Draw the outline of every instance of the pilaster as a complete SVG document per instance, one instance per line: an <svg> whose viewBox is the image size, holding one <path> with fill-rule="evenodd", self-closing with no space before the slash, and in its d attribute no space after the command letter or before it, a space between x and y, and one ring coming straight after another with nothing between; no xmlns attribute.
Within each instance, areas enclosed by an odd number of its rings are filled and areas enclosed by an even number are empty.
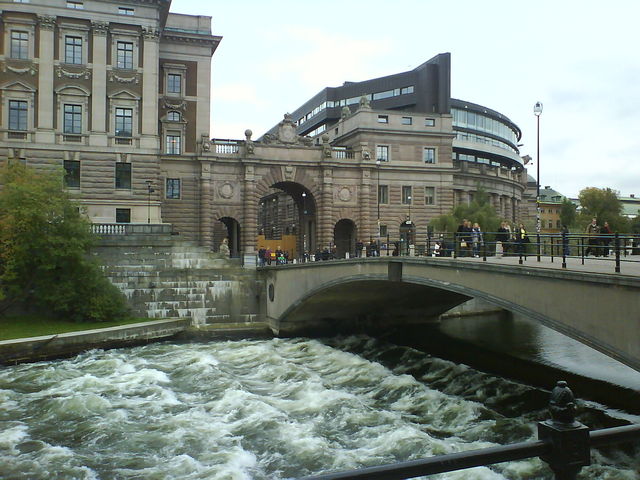
<svg viewBox="0 0 640 480"><path fill-rule="evenodd" d="M333 175L332 168L326 166L322 168L322 181L321 198L319 211L317 211L319 227L318 230L318 238L317 248L320 249L328 248L333 239Z"/></svg>
<svg viewBox="0 0 640 480"><path fill-rule="evenodd" d="M213 247L212 200L211 167L211 163L209 162L201 161L200 184L200 236L200 244L209 247L211 250Z"/></svg>
<svg viewBox="0 0 640 480"><path fill-rule="evenodd" d="M54 120L55 111L54 104L54 94L53 90L54 76L53 64L54 60L54 50L56 17L50 16L45 16L38 16L39 38L39 62L38 89L38 119L35 142L40 143L55 143Z"/></svg>
<svg viewBox="0 0 640 480"><path fill-rule="evenodd" d="M106 110L107 112L107 78L106 74L107 54L107 41L108 23L104 22L92 22L92 38L93 46L92 53L93 59L91 108L91 120L90 143L93 146L107 146L108 142L107 137L108 128Z"/></svg>
<svg viewBox="0 0 640 480"><path fill-rule="evenodd" d="M244 170L243 191L243 215L244 221L241 232L241 246L242 252L246 255L257 254L256 242L256 238L258 227L257 209L259 204L259 199L257 195L254 171L254 165L246 165Z"/></svg>
<svg viewBox="0 0 640 480"><path fill-rule="evenodd" d="M158 92L157 92L159 77L159 34L158 30L150 28L143 28L143 61L144 66L142 92L142 107L141 111L142 117L141 139L140 144L141 148L147 148L158 149L160 146L158 135Z"/></svg>

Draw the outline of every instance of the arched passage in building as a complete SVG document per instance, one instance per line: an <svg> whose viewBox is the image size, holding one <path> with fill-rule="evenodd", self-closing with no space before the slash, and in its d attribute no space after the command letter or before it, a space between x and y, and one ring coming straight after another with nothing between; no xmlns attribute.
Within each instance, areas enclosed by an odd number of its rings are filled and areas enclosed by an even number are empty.
<svg viewBox="0 0 640 480"><path fill-rule="evenodd" d="M214 223L213 232L213 251L218 252L224 239L227 238L231 258L240 256L240 242L241 236L240 225L238 221L231 217L221 217Z"/></svg>
<svg viewBox="0 0 640 480"><path fill-rule="evenodd" d="M258 229L257 248L280 249L288 253L289 258L302 259L305 254L315 253L316 247L316 201L308 188L296 182L278 182L271 185L271 192L259 199L258 214Z"/></svg>
<svg viewBox="0 0 640 480"><path fill-rule="evenodd" d="M334 241L336 249L336 254L337 258L345 258L347 253L351 256L355 256L355 247L357 235L357 229L355 223L349 219L342 219L336 223L334 229Z"/></svg>
<svg viewBox="0 0 640 480"><path fill-rule="evenodd" d="M399 235L400 239L399 246L399 253L402 255L408 255L410 246L415 244L415 234L416 228L414 223L410 220L407 220L401 224L399 228Z"/></svg>

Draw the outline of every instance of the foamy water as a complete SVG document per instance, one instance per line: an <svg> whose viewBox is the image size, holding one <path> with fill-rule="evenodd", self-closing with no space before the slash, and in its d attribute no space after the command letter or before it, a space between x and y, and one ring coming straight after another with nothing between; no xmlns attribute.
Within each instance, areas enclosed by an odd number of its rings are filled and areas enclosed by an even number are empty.
<svg viewBox="0 0 640 480"><path fill-rule="evenodd" d="M0 479L275 479L296 478L325 471L343 470L535 439L535 421L546 418L546 412L539 406L541 393L529 387L492 376L403 347L385 344L366 337L351 337L324 342L301 339L151 345L139 348L89 352L73 359L9 367L0 370ZM550 473L541 460L533 459L430 477L444 479L550 479ZM594 454L594 465L584 469L581 478L640 479L636 449Z"/></svg>

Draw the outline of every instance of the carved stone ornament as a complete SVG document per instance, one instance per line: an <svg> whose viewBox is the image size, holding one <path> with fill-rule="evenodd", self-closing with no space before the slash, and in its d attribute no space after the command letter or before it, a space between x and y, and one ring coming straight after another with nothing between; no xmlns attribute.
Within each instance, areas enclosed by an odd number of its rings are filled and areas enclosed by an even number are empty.
<svg viewBox="0 0 640 480"><path fill-rule="evenodd" d="M233 197L234 192L234 188L232 184L227 182L220 187L219 192L220 196L226 199L229 199Z"/></svg>
<svg viewBox="0 0 640 480"><path fill-rule="evenodd" d="M92 22L92 28L94 35L107 35L107 34L109 30L109 23L107 22Z"/></svg>
<svg viewBox="0 0 640 480"><path fill-rule="evenodd" d="M27 74L31 74L29 75L34 76L38 71L37 67L32 64L26 67L22 68L13 67L5 63L2 63L0 68L4 74L8 71L20 75Z"/></svg>
<svg viewBox="0 0 640 480"><path fill-rule="evenodd" d="M151 27L143 27L142 29L143 37L146 39L151 39L155 40L159 38L159 30L155 29Z"/></svg>
<svg viewBox="0 0 640 480"><path fill-rule="evenodd" d="M90 79L91 75L91 71L88 69L83 69L79 71L75 72L70 72L59 66L56 69L56 74L58 78L62 78L79 79L83 78L86 80Z"/></svg>
<svg viewBox="0 0 640 480"><path fill-rule="evenodd" d="M177 103L175 103L171 102L166 99L163 101L165 108L173 110L185 110L187 105L185 101L181 101Z"/></svg>
<svg viewBox="0 0 640 480"><path fill-rule="evenodd" d="M347 187L342 187L338 193L338 199L344 202L348 202L352 198L352 194L349 188Z"/></svg>
<svg viewBox="0 0 640 480"><path fill-rule="evenodd" d="M40 28L43 29L48 30L52 30L55 28L56 24L56 17L54 16L42 15L43 16L38 16L38 23Z"/></svg>
<svg viewBox="0 0 640 480"><path fill-rule="evenodd" d="M297 135L296 125L289 113L285 114L283 119L278 126L277 134L265 134L262 138L262 142L265 144L301 145L310 147L313 146L313 139L309 137Z"/></svg>
<svg viewBox="0 0 640 480"><path fill-rule="evenodd" d="M254 152L255 148L254 143L251 138L253 134L252 130L248 129L246 130L245 131L245 143L246 153L249 154L254 154Z"/></svg>
<svg viewBox="0 0 640 480"><path fill-rule="evenodd" d="M370 101L369 100L368 96L364 95L362 96L361 97L359 103L359 109L363 109L367 110L371 109Z"/></svg>
<svg viewBox="0 0 640 480"><path fill-rule="evenodd" d="M111 71L110 73L109 71L109 81L112 82L116 82L126 84L138 84L140 83L140 79L138 74L136 74L131 77L122 77Z"/></svg>
<svg viewBox="0 0 640 480"><path fill-rule="evenodd" d="M202 134L201 137L202 150L205 154L211 150L211 143L209 138L207 134Z"/></svg>

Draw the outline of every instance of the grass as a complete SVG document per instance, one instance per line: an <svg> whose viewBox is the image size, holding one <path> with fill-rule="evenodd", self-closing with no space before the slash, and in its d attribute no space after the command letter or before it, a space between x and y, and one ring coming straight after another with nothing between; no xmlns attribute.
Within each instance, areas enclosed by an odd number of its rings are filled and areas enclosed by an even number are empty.
<svg viewBox="0 0 640 480"><path fill-rule="evenodd" d="M104 328L135 323L157 320L159 319L139 318L133 318L124 320L108 322L78 322L59 320L36 316L27 315L25 316L16 316L0 317L0 341L14 339L57 334L78 331Z"/></svg>

